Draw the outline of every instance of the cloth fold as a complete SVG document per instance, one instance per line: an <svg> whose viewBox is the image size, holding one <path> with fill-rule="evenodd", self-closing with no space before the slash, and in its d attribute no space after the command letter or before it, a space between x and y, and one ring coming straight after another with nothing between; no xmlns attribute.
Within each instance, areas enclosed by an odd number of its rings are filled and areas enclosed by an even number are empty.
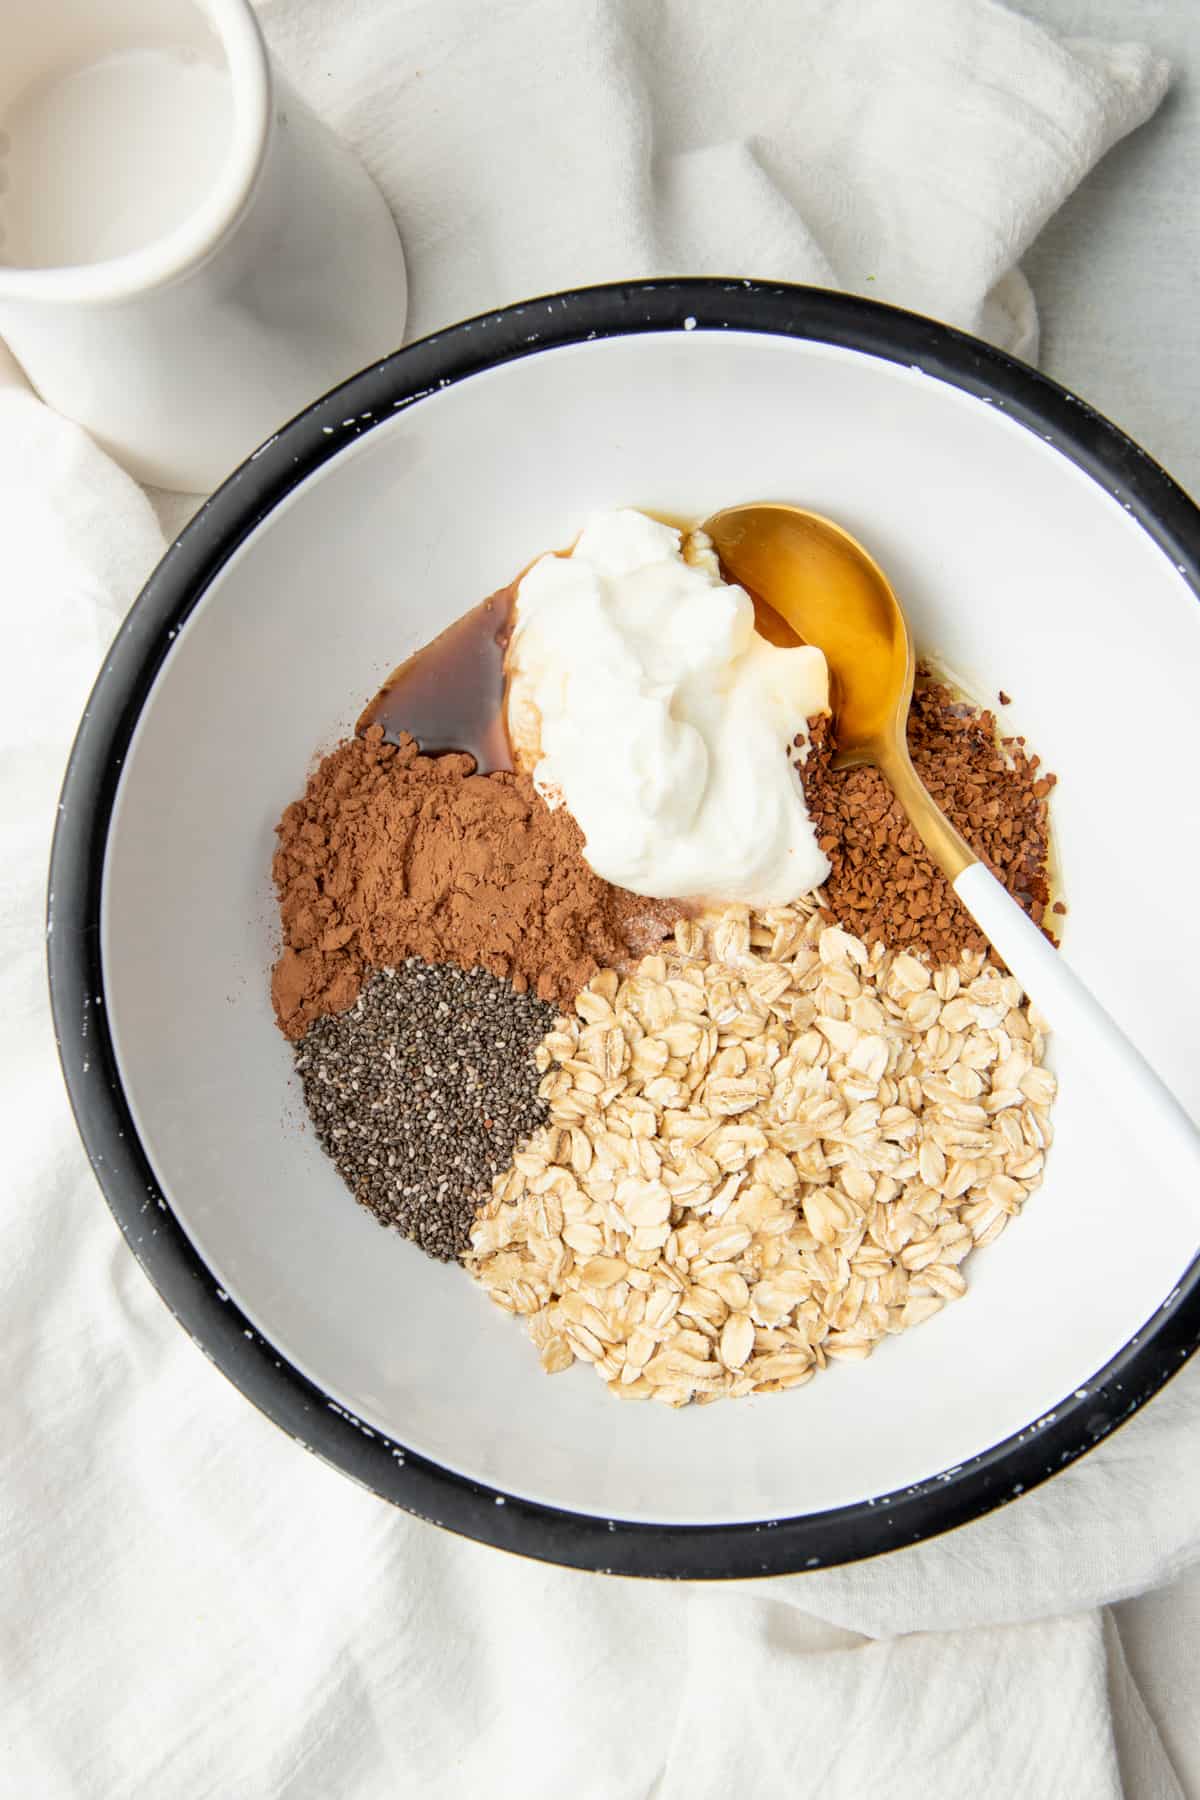
<svg viewBox="0 0 1200 1800"><path fill-rule="evenodd" d="M1030 357L1036 352L1036 308L1016 265L1041 227L1107 149L1152 113L1166 86L1167 67L1142 46L1060 41L991 0L745 0L738 6L683 0L462 1L393 7L361 0L332 32L328 0L263 0L260 11L273 47L301 92L355 145L391 200L413 265L410 330L415 336L479 309L576 284L655 273L744 274L843 287L930 314Z"/></svg>
<svg viewBox="0 0 1200 1800"><path fill-rule="evenodd" d="M123 1247L78 1146L59 1076L43 992L42 885L58 785L73 727L113 629L194 501L144 494L76 428L56 418L0 362L0 533L7 569L0 745L6 854L0 880L5 1038L0 1104L9 1180L0 1220L0 1288L7 1378L0 1445L0 1729L6 1790L36 1797L213 1796L628 1796L922 1796L983 1784L994 1794L1171 1797L1180 1791L1101 1605L1162 1582L1199 1559L1200 1369L1187 1369L1141 1416L1049 1486L949 1537L857 1567L730 1589L640 1586L511 1560L404 1517L304 1454L225 1383L173 1323ZM411 335L540 290L652 273L745 273L846 287L928 312L1031 356L1037 313L1018 261L1044 222L1108 147L1154 111L1167 70L1144 48L1060 41L989 0L406 0L264 0L259 10L274 54L314 107L356 147L393 204L411 265Z"/></svg>

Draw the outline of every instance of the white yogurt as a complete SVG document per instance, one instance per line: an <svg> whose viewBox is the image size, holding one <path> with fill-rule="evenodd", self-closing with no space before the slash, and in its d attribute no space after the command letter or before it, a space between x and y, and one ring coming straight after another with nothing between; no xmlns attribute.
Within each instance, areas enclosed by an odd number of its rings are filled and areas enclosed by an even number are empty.
<svg viewBox="0 0 1200 1800"><path fill-rule="evenodd" d="M742 588L723 583L711 552L684 560L681 533L631 509L594 517L568 557L544 555L520 581L509 658L509 728L519 760L551 804L564 803L585 832L587 861L602 878L640 894L684 899L735 900L761 906L785 903L821 884L828 874L788 751L810 716L828 710L828 673L819 649L773 647L755 632L752 603Z"/></svg>

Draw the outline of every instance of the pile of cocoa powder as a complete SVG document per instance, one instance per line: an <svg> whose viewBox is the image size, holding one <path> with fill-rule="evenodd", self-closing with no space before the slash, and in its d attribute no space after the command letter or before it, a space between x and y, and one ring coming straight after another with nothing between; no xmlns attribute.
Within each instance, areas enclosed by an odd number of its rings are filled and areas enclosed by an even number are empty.
<svg viewBox="0 0 1200 1800"><path fill-rule="evenodd" d="M476 774L471 756L421 756L410 737L392 745L375 726L336 747L314 770L303 797L288 807L280 821L273 873L280 901L284 948L273 972L272 993L279 1026L293 1040L301 1038L315 1019L351 1007L372 969L399 966L407 957L484 969L547 1001L565 1003L602 967L623 966L669 936L679 909L673 902L645 900L602 881L583 860L581 831L565 809L550 811L525 776L508 773Z"/></svg>
<svg viewBox="0 0 1200 1800"><path fill-rule="evenodd" d="M936 963L954 962L963 949L990 951L988 943L927 854L883 777L871 767L835 771L827 718L810 721L811 749L800 769L807 805L833 872L823 888L832 918L865 941L926 953ZM964 703L927 668L920 669L908 723L908 742L914 766L946 815L1037 924L1042 925L1050 899L1047 872L1049 842L1048 797L1057 777L1040 772L1040 758L1027 752L1023 737L998 739L995 715Z"/></svg>

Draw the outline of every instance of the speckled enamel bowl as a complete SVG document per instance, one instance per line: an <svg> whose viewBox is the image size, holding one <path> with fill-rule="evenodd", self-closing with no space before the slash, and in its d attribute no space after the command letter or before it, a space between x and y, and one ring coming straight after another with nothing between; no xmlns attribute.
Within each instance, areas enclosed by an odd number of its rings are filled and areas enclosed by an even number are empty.
<svg viewBox="0 0 1200 1800"><path fill-rule="evenodd" d="M1055 821L1070 914L1065 950L1188 1104L1200 1109L1200 960L1191 952L1197 887L1195 696L1200 689L1200 514L1161 469L1090 409L1022 364L922 318L823 292L715 280L614 286L544 299L457 326L379 363L309 409L239 468L171 548L130 615L93 694L71 761L53 858L50 969L63 1062L81 1130L106 1196L144 1270L207 1353L278 1424L376 1492L451 1529L534 1556L625 1573L716 1578L797 1570L879 1553L961 1524L1040 1482L1104 1437L1171 1375L1200 1338L1196 1226L1144 1176L1139 1150L1056 1045L1062 1088L1049 1175L1016 1224L969 1264L969 1296L860 1364L838 1366L796 1393L683 1410L616 1405L586 1367L547 1379L523 1333L457 1269L434 1265L355 1206L306 1130L289 1051L272 1023L266 976L276 943L269 875L273 825L320 747L335 740L394 663L597 509L626 503L691 517L745 498L790 498L840 519L876 553L908 604L919 641L980 689L1015 695L1012 716L1060 776Z"/></svg>

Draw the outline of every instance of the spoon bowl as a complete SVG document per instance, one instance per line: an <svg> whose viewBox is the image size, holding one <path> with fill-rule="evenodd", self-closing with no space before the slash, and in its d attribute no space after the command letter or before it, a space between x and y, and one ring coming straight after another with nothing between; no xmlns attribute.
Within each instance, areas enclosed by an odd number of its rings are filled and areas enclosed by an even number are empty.
<svg viewBox="0 0 1200 1800"><path fill-rule="evenodd" d="M804 642L821 647L829 667L832 710L837 720L837 767L874 762L879 749L903 730L913 689L915 661L906 618L882 570L844 529L821 516L786 504L763 504L728 508L712 516L703 526L729 576L778 611Z"/></svg>
<svg viewBox="0 0 1200 1800"><path fill-rule="evenodd" d="M907 619L889 580L870 554L843 528L817 514L783 503L758 503L723 509L703 524L727 575L780 614L804 642L822 649L828 665L836 768L873 764L885 775L931 855L952 883L977 858L934 801L912 766L905 734L915 675L915 657Z"/></svg>

